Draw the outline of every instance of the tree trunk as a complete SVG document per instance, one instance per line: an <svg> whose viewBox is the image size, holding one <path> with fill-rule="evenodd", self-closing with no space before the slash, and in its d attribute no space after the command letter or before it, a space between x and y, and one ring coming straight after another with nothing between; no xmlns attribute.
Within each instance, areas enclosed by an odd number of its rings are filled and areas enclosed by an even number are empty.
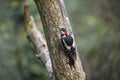
<svg viewBox="0 0 120 80"><path fill-rule="evenodd" d="M60 37L61 39L60 31L59 29L64 27L64 28L68 29L69 25L67 24L66 23L64 19L65 19L65 18L64 14L65 15L62 11L62 6L59 5L61 5L59 1L55 0L34 0L38 8L41 18L43 24L43 28L45 33L45 38L46 36L47 43L51 58L53 70L55 78L55 80L85 80L85 74L82 67L77 50L76 48L76 53L75 68L72 68L72 70L67 62L67 58L64 54L66 53L61 49L60 42Z"/></svg>

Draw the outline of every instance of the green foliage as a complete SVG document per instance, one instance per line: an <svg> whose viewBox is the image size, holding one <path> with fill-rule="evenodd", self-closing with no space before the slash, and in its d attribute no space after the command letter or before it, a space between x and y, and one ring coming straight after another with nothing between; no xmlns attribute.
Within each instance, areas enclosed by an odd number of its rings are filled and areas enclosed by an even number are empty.
<svg viewBox="0 0 120 80"><path fill-rule="evenodd" d="M120 62L120 52L119 47L120 49L119 28L119 22L120 18L117 17L119 17L116 13L115 15L113 10L116 9L116 5L118 7L120 5L117 5L117 4L113 6L114 3L118 3L120 2L116 0L110 2L106 0L100 0L96 1L92 0L79 0L75 1L69 0L70 1L66 1L66 3L67 9L69 13L70 19L72 23L74 33L75 33L76 40L79 52L80 52L80 56L83 61L83 65L84 65L88 80L119 80L120 69L118 68L120 65L119 60ZM117 7L117 13L119 13L119 11ZM72 3L72 5L67 5L68 4L69 4ZM111 8L112 6L112 10Z"/></svg>
<svg viewBox="0 0 120 80"><path fill-rule="evenodd" d="M26 37L26 33L24 28L25 28L23 17L23 7L24 1L22 0L0 0L1 1L0 6L0 80L48 80L49 78L47 72L44 67L41 63L36 57L37 52L35 52L34 47L31 42L28 41ZM33 15L38 15L36 6L35 5L33 2L33 0L30 1L31 6L31 10Z"/></svg>

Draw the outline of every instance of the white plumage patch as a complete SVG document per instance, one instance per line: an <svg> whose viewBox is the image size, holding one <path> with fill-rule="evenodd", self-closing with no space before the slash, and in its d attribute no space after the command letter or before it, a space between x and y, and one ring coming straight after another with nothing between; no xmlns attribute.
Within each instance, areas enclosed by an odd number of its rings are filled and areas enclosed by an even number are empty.
<svg viewBox="0 0 120 80"><path fill-rule="evenodd" d="M70 49L71 47L67 45L65 41L63 39L64 44L67 49Z"/></svg>

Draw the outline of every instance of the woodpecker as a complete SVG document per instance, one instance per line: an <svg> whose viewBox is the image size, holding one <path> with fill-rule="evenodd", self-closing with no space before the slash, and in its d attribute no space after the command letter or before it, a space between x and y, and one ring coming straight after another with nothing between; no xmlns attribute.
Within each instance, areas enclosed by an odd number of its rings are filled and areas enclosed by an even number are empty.
<svg viewBox="0 0 120 80"><path fill-rule="evenodd" d="M75 51L75 47L73 45L73 36L72 38L71 34L69 34L67 30L65 28L61 28L60 30L61 34L61 44L63 49L67 56L69 60L69 64L71 68L72 65L74 68L75 59L76 55Z"/></svg>

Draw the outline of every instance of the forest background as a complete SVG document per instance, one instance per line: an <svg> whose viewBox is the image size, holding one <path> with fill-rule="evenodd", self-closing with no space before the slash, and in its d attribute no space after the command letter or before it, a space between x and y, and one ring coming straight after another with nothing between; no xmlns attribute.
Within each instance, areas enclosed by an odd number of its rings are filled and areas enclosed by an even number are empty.
<svg viewBox="0 0 120 80"><path fill-rule="evenodd" d="M75 36L78 49L83 66L87 76L87 80L120 80L119 73L120 75L120 9L119 11L120 5L119 6L120 2L119 0L64 0L69 16L73 30ZM42 23L40 23L39 13L33 0L4 0L0 0L0 80L49 80L49 78L46 70L41 62L35 56L37 53L34 47L31 42L28 41L25 30L23 11L24 11L24 5L26 1L30 2L30 12L35 19L36 22L39 27L39 30L44 34L43 30L42 29Z"/></svg>

